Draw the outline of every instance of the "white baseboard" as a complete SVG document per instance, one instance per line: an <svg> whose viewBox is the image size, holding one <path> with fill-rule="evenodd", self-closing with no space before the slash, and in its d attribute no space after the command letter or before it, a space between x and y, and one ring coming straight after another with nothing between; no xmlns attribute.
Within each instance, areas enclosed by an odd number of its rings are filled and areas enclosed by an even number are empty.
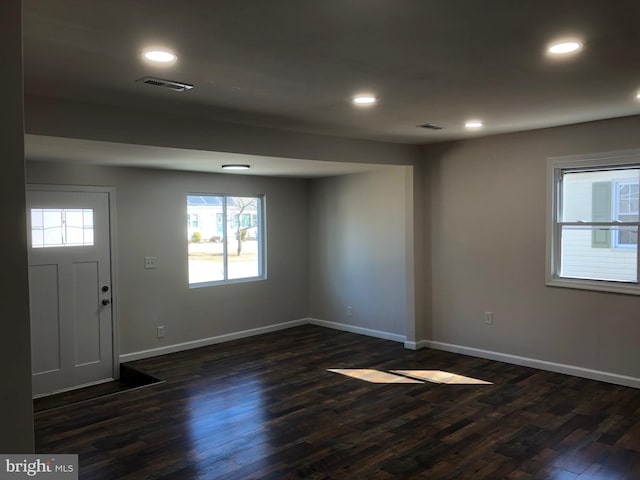
<svg viewBox="0 0 640 480"><path fill-rule="evenodd" d="M430 348L482 358L523 366L595 380L620 385L636 388L640 388L640 378L627 376L570 365L563 364L491 351L434 341L423 340L417 343Z"/></svg>
<svg viewBox="0 0 640 480"><path fill-rule="evenodd" d="M403 343L406 349L417 350L423 348L430 348L482 358L559 373L636 388L640 388L640 378L632 377L570 365L562 364L486 350L435 341L423 340L415 342L406 340L405 336L388 332L312 318L306 318L222 335L188 342L120 355L120 362L133 361L221 343L234 340L309 324Z"/></svg>
<svg viewBox="0 0 640 480"><path fill-rule="evenodd" d="M422 340L417 342L409 341L405 341L403 346L407 349L413 350L417 350L425 348L428 348L428 341L424 340Z"/></svg>
<svg viewBox="0 0 640 480"><path fill-rule="evenodd" d="M207 346L266 333L282 330L303 325L310 324L378 338L400 342L405 342L405 337L397 334L344 324L311 318L305 318L297 320L227 334L171 345L130 353L120 355L120 362L126 362L133 361L177 352Z"/></svg>
<svg viewBox="0 0 640 480"><path fill-rule="evenodd" d="M383 331L382 331L346 324L311 318L306 319L308 324L334 329L373 337L404 343L406 339L406 336Z"/></svg>
<svg viewBox="0 0 640 480"><path fill-rule="evenodd" d="M231 333L182 343L155 348L131 353L123 354L119 357L121 362L128 362L177 352L216 344L271 332L277 331L308 324L308 319L300 319L287 322L246 330Z"/></svg>

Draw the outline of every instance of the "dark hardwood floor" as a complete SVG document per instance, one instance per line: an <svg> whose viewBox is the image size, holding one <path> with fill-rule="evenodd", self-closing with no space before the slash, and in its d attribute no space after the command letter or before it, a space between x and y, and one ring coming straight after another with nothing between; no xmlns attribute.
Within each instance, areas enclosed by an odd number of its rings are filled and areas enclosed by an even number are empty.
<svg viewBox="0 0 640 480"><path fill-rule="evenodd" d="M444 479L640 479L640 390L433 350L407 351L401 344L312 326L306 326L199 349L135 362L131 365L167 381L161 384L35 415L37 452L80 454L80 479L387 479L397 478ZM486 381L492 384L372 383L335 373L327 369L438 370Z"/></svg>

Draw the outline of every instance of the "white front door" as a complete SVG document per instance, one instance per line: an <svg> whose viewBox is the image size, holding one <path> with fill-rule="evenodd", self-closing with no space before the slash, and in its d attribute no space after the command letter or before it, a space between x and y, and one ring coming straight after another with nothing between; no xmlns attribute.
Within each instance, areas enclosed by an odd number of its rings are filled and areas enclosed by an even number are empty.
<svg viewBox="0 0 640 480"><path fill-rule="evenodd" d="M74 190L53 189L47 190L37 186L27 186L28 253L32 350L33 396L39 396L111 379L114 373L111 279L109 192L86 189Z"/></svg>

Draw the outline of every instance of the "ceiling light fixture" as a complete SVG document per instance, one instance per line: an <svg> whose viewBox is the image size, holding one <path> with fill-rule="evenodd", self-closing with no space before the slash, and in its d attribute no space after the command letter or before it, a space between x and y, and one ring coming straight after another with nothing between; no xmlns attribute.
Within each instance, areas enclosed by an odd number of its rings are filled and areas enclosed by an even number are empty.
<svg viewBox="0 0 640 480"><path fill-rule="evenodd" d="M168 63L173 62L177 60L177 56L173 53L165 50L146 50L143 55L147 60L157 63Z"/></svg>
<svg viewBox="0 0 640 480"><path fill-rule="evenodd" d="M417 127L426 129L435 130L442 130L444 127L431 123L424 123L426 124L417 125Z"/></svg>
<svg viewBox="0 0 640 480"><path fill-rule="evenodd" d="M578 41L563 41L551 44L548 48L548 53L555 55L564 55L577 52L583 48L583 44Z"/></svg>
<svg viewBox="0 0 640 480"><path fill-rule="evenodd" d="M229 170L246 170L250 169L250 165L246 164L224 164L226 165L222 165L222 169Z"/></svg>
<svg viewBox="0 0 640 480"><path fill-rule="evenodd" d="M479 120L469 120L465 122L465 127L469 129L478 129L483 127L483 121Z"/></svg>
<svg viewBox="0 0 640 480"><path fill-rule="evenodd" d="M353 102L354 104L363 106L376 104L375 103L377 102L377 98L375 96L371 95L358 95L353 98Z"/></svg>

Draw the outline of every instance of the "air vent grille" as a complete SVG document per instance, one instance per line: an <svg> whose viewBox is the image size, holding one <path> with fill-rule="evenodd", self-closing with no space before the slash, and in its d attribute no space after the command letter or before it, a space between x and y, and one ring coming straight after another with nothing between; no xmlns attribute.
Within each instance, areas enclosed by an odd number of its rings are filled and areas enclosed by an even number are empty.
<svg viewBox="0 0 640 480"><path fill-rule="evenodd" d="M417 126L420 128L423 128L433 130L442 130L444 127L431 123L427 123L423 124Z"/></svg>
<svg viewBox="0 0 640 480"><path fill-rule="evenodd" d="M148 85L166 88L175 91L182 92L190 90L194 87L193 85L181 82L174 81L152 77L144 77L137 80L137 82L143 83Z"/></svg>

